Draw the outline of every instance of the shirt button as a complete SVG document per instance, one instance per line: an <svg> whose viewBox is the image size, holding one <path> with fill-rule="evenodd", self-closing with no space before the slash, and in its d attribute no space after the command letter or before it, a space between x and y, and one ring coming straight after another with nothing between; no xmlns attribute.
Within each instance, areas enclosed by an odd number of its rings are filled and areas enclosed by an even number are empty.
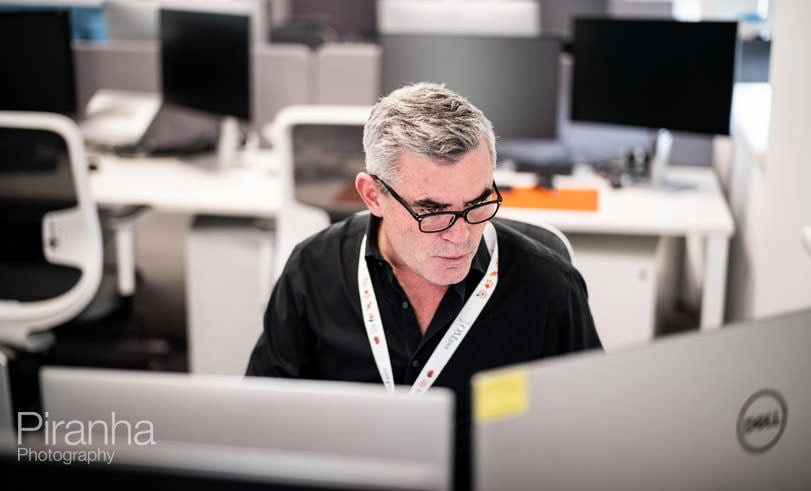
<svg viewBox="0 0 811 491"><path fill-rule="evenodd" d="M420 365L421 364L419 360L413 360L411 364L413 368L418 368Z"/></svg>
<svg viewBox="0 0 811 491"><path fill-rule="evenodd" d="M408 302L407 301L403 301L402 303L402 307L403 309L407 309L409 306Z"/></svg>

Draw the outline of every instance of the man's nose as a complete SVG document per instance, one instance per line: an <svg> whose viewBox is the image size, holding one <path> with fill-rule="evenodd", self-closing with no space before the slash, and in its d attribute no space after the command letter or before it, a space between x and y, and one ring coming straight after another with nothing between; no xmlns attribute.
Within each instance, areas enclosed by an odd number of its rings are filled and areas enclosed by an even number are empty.
<svg viewBox="0 0 811 491"><path fill-rule="evenodd" d="M457 218L451 227L440 233L441 237L445 240L458 244L462 244L468 241L471 233L470 227L471 226L464 218L458 217Z"/></svg>

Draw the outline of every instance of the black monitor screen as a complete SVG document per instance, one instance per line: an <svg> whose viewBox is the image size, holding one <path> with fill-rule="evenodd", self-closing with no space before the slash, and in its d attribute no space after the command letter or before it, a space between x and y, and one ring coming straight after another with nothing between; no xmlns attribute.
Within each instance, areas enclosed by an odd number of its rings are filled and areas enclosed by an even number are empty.
<svg viewBox="0 0 811 491"><path fill-rule="evenodd" d="M708 134L729 134L730 117L736 54L737 24L733 22L684 22L660 20L577 19L574 24L574 71L571 118L575 120L656 128Z"/></svg>
<svg viewBox="0 0 811 491"><path fill-rule="evenodd" d="M0 12L0 110L41 111L71 114L76 112L76 96L69 16L67 10L40 10L36 11L16 11Z"/></svg>
<svg viewBox="0 0 811 491"><path fill-rule="evenodd" d="M445 83L447 87L463 95L483 111L493 124L496 134L502 138L556 138L559 62L562 40L551 37L507 37L412 34L383 34L381 38L382 51L381 90L384 95L407 83L426 81Z"/></svg>
<svg viewBox="0 0 811 491"><path fill-rule="evenodd" d="M199 12L161 9L160 14L162 89L164 102L225 116L232 116L245 120L250 120L250 18L246 15Z"/></svg>

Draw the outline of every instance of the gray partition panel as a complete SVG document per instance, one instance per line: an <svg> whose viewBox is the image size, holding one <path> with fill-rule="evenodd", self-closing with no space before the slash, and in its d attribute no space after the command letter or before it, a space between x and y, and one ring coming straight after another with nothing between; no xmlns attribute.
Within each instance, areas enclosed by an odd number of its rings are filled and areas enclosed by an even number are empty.
<svg viewBox="0 0 811 491"><path fill-rule="evenodd" d="M277 112L285 106L296 104L310 104L313 100L313 63L311 51L304 45L281 45L265 45L255 48L253 72L254 107L252 109L255 124L258 129L273 120Z"/></svg>
<svg viewBox="0 0 811 491"><path fill-rule="evenodd" d="M87 103L93 94L101 88L125 90L156 92L160 90L160 64L158 43L147 41L119 41L102 44L90 43L79 43L74 45L74 56L76 67L77 102L82 114Z"/></svg>
<svg viewBox="0 0 811 491"><path fill-rule="evenodd" d="M379 95L380 61L380 48L377 44L357 43L329 43L322 46L316 53L315 74L315 93L314 104L335 104L368 105L374 104Z"/></svg>

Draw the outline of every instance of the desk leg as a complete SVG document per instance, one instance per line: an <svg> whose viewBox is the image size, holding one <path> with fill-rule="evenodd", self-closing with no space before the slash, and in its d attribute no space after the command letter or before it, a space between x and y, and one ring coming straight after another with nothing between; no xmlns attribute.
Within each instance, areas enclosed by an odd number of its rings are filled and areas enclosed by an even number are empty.
<svg viewBox="0 0 811 491"><path fill-rule="evenodd" d="M702 330L708 330L720 328L724 320L724 311L728 257L729 239L721 234L712 234L707 236L705 245L706 249L704 277L700 326Z"/></svg>
<svg viewBox="0 0 811 491"><path fill-rule="evenodd" d="M135 288L135 228L137 220L150 209L144 206L127 207L124 211L117 211L109 216L106 223L114 232L116 248L116 260L118 271L118 293L123 296L133 296Z"/></svg>

